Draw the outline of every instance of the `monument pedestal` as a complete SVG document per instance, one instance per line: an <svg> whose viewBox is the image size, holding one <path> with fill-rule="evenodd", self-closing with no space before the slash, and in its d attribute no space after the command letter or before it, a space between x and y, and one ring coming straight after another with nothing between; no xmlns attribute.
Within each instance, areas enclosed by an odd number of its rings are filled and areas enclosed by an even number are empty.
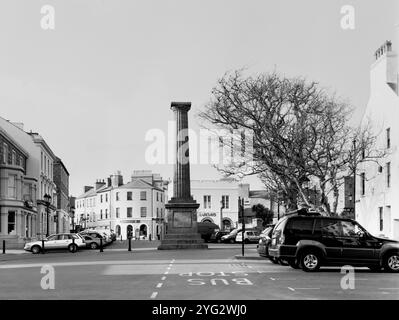
<svg viewBox="0 0 399 320"><path fill-rule="evenodd" d="M168 226L167 233L157 250L190 249L207 249L208 247L204 242L197 230L197 216L196 211L200 205L193 200L189 201L181 201L172 198L172 200L164 206L168 209Z"/></svg>

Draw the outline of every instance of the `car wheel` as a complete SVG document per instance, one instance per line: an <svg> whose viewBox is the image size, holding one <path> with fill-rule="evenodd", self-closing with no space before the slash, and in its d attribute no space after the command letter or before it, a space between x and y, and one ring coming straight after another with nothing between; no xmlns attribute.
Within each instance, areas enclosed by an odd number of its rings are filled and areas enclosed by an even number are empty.
<svg viewBox="0 0 399 320"><path fill-rule="evenodd" d="M68 251L72 253L75 253L77 250L77 245L75 244L70 244L68 247Z"/></svg>
<svg viewBox="0 0 399 320"><path fill-rule="evenodd" d="M306 251L308 252L303 253L301 258L300 260L300 264L303 270L307 272L312 272L317 271L320 267L321 259L319 254L313 251Z"/></svg>
<svg viewBox="0 0 399 320"><path fill-rule="evenodd" d="M395 273L399 272L399 252L391 252L386 255L384 261L384 269L389 272L395 272Z"/></svg>
<svg viewBox="0 0 399 320"><path fill-rule="evenodd" d="M230 243L235 243L235 240L234 239L230 239Z"/></svg>
<svg viewBox="0 0 399 320"><path fill-rule="evenodd" d="M93 249L97 249L98 248L98 244L96 242L92 242L90 245L90 248Z"/></svg>
<svg viewBox="0 0 399 320"><path fill-rule="evenodd" d="M36 245L32 247L31 250L33 254L37 254L41 252L41 247Z"/></svg>
<svg viewBox="0 0 399 320"><path fill-rule="evenodd" d="M287 261L289 265L290 266L294 269L298 269L300 268L299 263L297 259L291 259L287 260Z"/></svg>
<svg viewBox="0 0 399 320"><path fill-rule="evenodd" d="M217 243L221 243L221 239L217 239Z"/></svg>

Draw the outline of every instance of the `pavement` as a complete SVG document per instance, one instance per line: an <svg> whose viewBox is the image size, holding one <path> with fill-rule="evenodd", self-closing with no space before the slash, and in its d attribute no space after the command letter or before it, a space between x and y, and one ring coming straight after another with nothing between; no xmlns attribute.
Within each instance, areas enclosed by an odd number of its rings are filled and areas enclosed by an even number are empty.
<svg viewBox="0 0 399 320"><path fill-rule="evenodd" d="M17 255L6 254L7 259L0 261L0 300L15 299L78 299L167 300L308 300L331 299L335 300L372 299L399 299L399 278L397 274L371 272L366 268L356 268L352 285L348 287L345 273L341 273L341 268L324 268L318 273L308 273L285 266L272 264L269 260L257 256L255 244L246 246L245 257L241 257L241 245L223 245L210 244L208 250L177 250L157 251L154 247L138 248L130 252L122 248L106 249L102 253L97 250L83 250L76 253L62 252L53 252L35 255L31 254Z"/></svg>

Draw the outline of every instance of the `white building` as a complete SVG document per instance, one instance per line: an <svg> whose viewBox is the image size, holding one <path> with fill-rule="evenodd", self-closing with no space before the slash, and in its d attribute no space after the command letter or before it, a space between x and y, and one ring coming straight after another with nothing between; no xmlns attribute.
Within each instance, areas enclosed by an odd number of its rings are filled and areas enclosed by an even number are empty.
<svg viewBox="0 0 399 320"><path fill-rule="evenodd" d="M388 155L378 163L364 163L359 167L360 173L356 180L356 219L368 229L371 233L399 240L399 154L398 150L399 144L399 106L398 87L399 75L398 71L399 31L393 45L388 41L375 52L375 62L371 65L370 78L370 95L363 123L371 120L375 133L379 133L377 148L386 150Z"/></svg>
<svg viewBox="0 0 399 320"><path fill-rule="evenodd" d="M191 192L193 197L200 205L197 211L197 222L212 222L216 224L224 230L229 230L240 226L238 203L239 197L244 199L245 206L246 228L254 228L259 225L255 218L255 214L252 210L252 206L261 203L267 208L273 210L273 203L267 195L267 191L250 191L250 184L241 184L233 179L222 179L220 180L191 180Z"/></svg>
<svg viewBox="0 0 399 320"><path fill-rule="evenodd" d="M26 186L23 192L23 199L29 200L27 206L21 211L17 210L15 220L19 237L24 234L24 238L29 239L40 238L47 233L47 219L49 221L48 234L54 233L57 229L56 222L54 217L57 201L56 186L53 179L53 163L56 157L45 141L39 134L30 132L30 133L25 132L22 123L13 123L0 117L0 128L25 155L26 156L25 171L22 183ZM51 197L51 202L49 206L49 214L47 218L47 206L43 196L48 193ZM4 215L2 221L6 221ZM20 180L16 180L20 184Z"/></svg>
<svg viewBox="0 0 399 320"><path fill-rule="evenodd" d="M110 176L106 182L103 180L98 180L94 187L85 187L85 193L76 199L76 215L79 224L86 228L107 229L115 231L117 235L126 238L130 230L135 238L141 237L147 239L151 238L155 239L163 233L163 220L165 216L165 206L168 183L162 179L160 175L151 173L151 171L134 171L130 182L123 184L123 178L120 172Z"/></svg>

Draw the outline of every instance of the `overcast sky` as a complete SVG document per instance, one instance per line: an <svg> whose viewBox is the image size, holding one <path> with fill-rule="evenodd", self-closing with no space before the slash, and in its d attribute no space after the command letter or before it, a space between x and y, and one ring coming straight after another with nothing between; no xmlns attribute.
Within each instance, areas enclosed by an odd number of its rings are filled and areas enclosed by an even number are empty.
<svg viewBox="0 0 399 320"><path fill-rule="evenodd" d="M2 0L0 4L0 115L7 119L25 123L25 129L39 132L65 164L70 172L70 190L73 195L80 195L83 185L92 185L97 178L105 178L116 170L121 170L127 180L133 170L148 169L161 173L165 178L173 178L172 165L150 165L145 162L144 153L149 144L144 139L146 132L154 127L167 131L167 121L173 119L170 101L191 101L190 126L197 131L195 115L210 98L211 89L226 71L247 67L250 73L265 72L277 70L289 76L305 76L310 80L315 80L346 98L357 108L355 117L360 118L367 103L369 91L369 71L374 52L384 41L392 38L394 19L394 0L370 1L304 0L300 1L236 0L70 0L66 1ZM355 30L342 30L340 23L342 6L347 4L355 6ZM43 30L40 25L42 6L47 4L55 7L55 30ZM217 178L216 171L205 166L193 165L191 171L192 179Z"/></svg>

